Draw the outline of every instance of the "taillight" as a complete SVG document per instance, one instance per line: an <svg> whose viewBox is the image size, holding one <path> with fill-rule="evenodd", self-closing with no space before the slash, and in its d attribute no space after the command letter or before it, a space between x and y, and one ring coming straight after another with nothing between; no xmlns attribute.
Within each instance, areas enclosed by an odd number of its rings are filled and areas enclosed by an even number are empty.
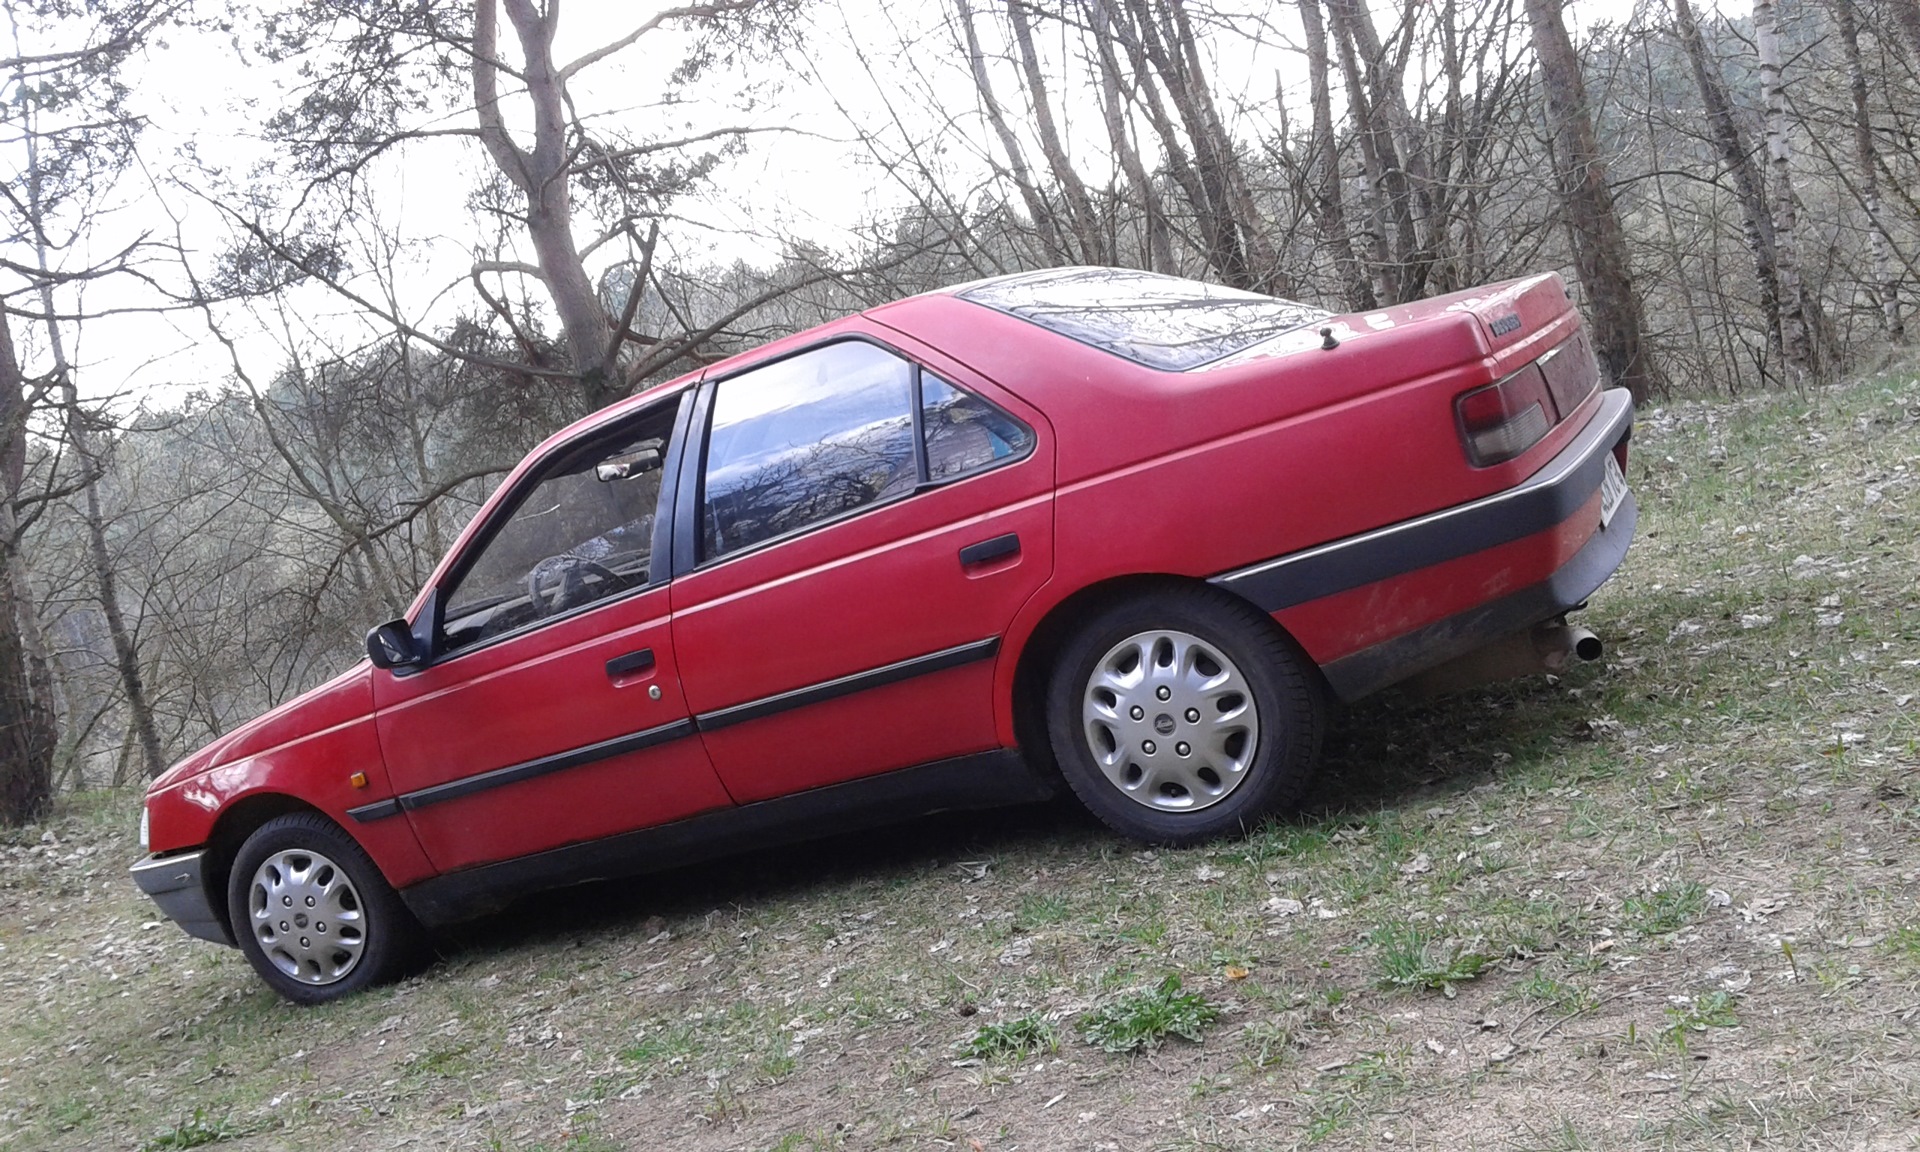
<svg viewBox="0 0 1920 1152"><path fill-rule="evenodd" d="M1516 458L1541 440L1555 423L1554 406L1539 368L1531 364L1495 384L1462 394L1455 400L1460 429L1470 459L1476 466L1485 467Z"/></svg>

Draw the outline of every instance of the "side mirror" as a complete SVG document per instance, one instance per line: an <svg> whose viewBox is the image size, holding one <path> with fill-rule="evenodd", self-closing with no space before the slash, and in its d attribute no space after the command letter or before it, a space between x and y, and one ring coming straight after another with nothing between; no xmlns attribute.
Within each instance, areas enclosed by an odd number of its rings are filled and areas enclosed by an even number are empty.
<svg viewBox="0 0 1920 1152"><path fill-rule="evenodd" d="M400 619L378 625L367 632L366 643L369 658L375 667L383 669L403 668L415 666L423 662L424 654L420 651L407 620Z"/></svg>

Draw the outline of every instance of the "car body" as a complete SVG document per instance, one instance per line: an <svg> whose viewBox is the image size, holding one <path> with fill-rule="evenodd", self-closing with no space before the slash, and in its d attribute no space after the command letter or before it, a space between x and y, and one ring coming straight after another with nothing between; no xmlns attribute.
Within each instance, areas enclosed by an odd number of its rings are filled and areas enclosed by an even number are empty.
<svg viewBox="0 0 1920 1152"><path fill-rule="evenodd" d="M1317 753L1323 706L1497 652L1566 655L1565 617L1617 568L1634 530L1635 506L1622 478L1632 410L1624 391L1604 389L1580 319L1554 274L1348 317L1170 277L1113 269L1064 269L999 278L902 300L778 341L629 399L553 435L514 470L441 562L405 617L369 633L370 660L189 755L149 788L139 883L190 934L243 947L269 984L300 1000L328 999L392 970L398 950L372 957L378 939L492 910L520 893L923 813L1040 800L1066 784L1120 832L1171 843L1219 835L1298 798ZM314 941L291 909L333 901L360 919L350 948Z"/></svg>

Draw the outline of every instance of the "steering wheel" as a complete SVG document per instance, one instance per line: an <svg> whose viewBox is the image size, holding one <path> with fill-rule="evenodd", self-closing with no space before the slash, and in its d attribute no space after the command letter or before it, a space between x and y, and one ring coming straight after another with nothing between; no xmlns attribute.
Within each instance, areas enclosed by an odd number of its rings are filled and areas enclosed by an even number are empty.
<svg viewBox="0 0 1920 1152"><path fill-rule="evenodd" d="M571 554L560 554L542 559L529 570L526 579L529 601L536 615L542 617L553 615L589 601L587 577L592 576L602 585L617 585L622 577L597 561Z"/></svg>

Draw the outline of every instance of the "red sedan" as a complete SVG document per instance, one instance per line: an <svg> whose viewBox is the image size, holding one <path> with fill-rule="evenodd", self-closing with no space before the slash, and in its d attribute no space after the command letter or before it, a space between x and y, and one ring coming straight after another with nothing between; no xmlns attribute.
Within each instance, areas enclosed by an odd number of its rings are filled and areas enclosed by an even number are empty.
<svg viewBox="0 0 1920 1152"><path fill-rule="evenodd" d="M1633 412L1624 392L1603 389L1579 318L1552 274L1367 314L1336 316L1280 300L1138 271L1069 268L1005 277L895 302L768 345L618 404L553 436L519 465L443 559L405 617L371 630L368 662L193 753L151 785L137 882L190 934L240 947L271 987L303 1003L333 999L401 970L425 928L495 909L517 894L942 810L1036 801L1065 786L1121 834L1176 844L1232 832L1299 800L1314 768L1328 699L1350 701L1415 676L1441 683L1550 666L1598 643L1564 621L1620 564L1635 527L1635 504L1621 476Z"/></svg>

